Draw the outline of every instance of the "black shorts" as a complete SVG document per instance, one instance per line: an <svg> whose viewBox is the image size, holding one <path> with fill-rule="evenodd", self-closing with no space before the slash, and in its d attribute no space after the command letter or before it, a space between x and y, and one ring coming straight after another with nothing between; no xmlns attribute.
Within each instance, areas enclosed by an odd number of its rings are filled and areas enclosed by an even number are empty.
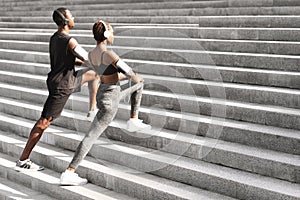
<svg viewBox="0 0 300 200"><path fill-rule="evenodd" d="M79 70L76 72L74 84L74 88L70 89L61 89L49 90L49 94L44 106L41 116L43 118L50 119L48 118L52 117L52 121L60 116L63 109L71 94L76 92L80 92L81 90L82 75L86 72L90 70L91 69L82 69L84 70Z"/></svg>

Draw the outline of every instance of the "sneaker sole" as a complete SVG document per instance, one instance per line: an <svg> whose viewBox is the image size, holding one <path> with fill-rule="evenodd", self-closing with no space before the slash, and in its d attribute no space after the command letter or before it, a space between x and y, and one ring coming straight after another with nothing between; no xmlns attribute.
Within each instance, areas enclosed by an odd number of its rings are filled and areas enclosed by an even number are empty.
<svg viewBox="0 0 300 200"><path fill-rule="evenodd" d="M64 182L60 182L60 185L63 186L78 186L87 184L89 182L76 183Z"/></svg>
<svg viewBox="0 0 300 200"><path fill-rule="evenodd" d="M43 167L39 169L29 169L17 167L14 167L14 170L20 172L35 172L44 170L44 168Z"/></svg>

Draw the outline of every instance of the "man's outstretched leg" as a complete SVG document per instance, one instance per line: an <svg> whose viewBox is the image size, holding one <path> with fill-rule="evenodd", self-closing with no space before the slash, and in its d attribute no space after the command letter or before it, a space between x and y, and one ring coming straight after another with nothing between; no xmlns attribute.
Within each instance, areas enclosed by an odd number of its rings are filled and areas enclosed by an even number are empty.
<svg viewBox="0 0 300 200"><path fill-rule="evenodd" d="M32 129L29 136L27 143L20 158L17 162L15 169L18 171L22 171L26 170L33 171L39 171L45 169L41 166L39 166L30 161L29 156L33 149L40 139L43 133L49 126L52 120L52 117L51 117L47 119L45 118L40 118L36 123Z"/></svg>

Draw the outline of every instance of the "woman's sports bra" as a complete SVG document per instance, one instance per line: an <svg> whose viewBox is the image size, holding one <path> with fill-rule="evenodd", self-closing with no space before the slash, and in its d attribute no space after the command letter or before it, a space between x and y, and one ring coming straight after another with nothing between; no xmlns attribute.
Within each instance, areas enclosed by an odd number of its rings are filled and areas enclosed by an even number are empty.
<svg viewBox="0 0 300 200"><path fill-rule="evenodd" d="M102 52L101 59L101 64L98 66L94 66L94 68L97 74L102 75L110 75L118 72L122 72L123 71L113 66L113 64L108 65L108 66L104 64L103 63L103 57L105 52L106 51Z"/></svg>

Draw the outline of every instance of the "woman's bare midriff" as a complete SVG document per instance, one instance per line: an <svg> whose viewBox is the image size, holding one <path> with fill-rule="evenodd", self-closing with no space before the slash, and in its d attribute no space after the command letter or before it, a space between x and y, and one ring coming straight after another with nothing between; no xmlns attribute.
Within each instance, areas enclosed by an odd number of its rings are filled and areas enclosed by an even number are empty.
<svg viewBox="0 0 300 200"><path fill-rule="evenodd" d="M113 73L115 74L108 75L104 75L100 76L101 82L102 83L106 84L113 83L117 83L119 80L119 74L117 73Z"/></svg>

